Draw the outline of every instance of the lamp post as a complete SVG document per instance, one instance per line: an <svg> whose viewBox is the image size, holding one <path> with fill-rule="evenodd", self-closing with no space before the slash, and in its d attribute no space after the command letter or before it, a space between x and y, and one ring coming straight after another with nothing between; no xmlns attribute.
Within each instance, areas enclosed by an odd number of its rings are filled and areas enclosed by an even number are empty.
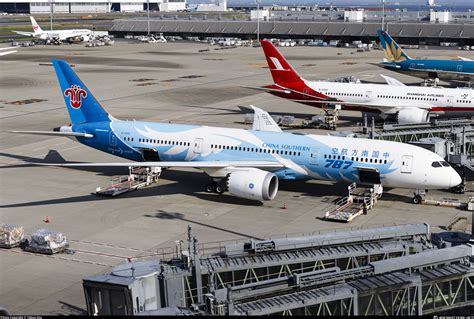
<svg viewBox="0 0 474 319"><path fill-rule="evenodd" d="M53 0L50 0L50 29L52 32L53 28Z"/></svg>
<svg viewBox="0 0 474 319"><path fill-rule="evenodd" d="M257 43L260 43L260 34L259 25L260 15L260 11L259 6L260 0L256 0L257 6Z"/></svg>
<svg viewBox="0 0 474 319"><path fill-rule="evenodd" d="M382 28L381 28L383 32L384 30L384 24L385 10L384 12L385 8L384 6L385 4L385 0L381 0L382 4Z"/></svg>
<svg viewBox="0 0 474 319"><path fill-rule="evenodd" d="M147 0L147 35L150 35L150 23L149 8L149 0Z"/></svg>

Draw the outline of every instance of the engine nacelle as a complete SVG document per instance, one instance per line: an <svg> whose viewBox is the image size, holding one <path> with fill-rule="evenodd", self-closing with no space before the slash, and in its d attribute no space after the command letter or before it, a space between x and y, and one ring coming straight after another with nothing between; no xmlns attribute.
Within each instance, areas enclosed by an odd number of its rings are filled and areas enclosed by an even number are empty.
<svg viewBox="0 0 474 319"><path fill-rule="evenodd" d="M230 194L237 197L255 200L273 200L277 194L279 182L277 177L275 174L254 168L250 168L243 170L238 170L230 173L227 180L227 187Z"/></svg>
<svg viewBox="0 0 474 319"><path fill-rule="evenodd" d="M397 115L398 121L399 124L418 123L425 123L429 122L429 111L418 108L411 108L409 109L403 109L399 111Z"/></svg>

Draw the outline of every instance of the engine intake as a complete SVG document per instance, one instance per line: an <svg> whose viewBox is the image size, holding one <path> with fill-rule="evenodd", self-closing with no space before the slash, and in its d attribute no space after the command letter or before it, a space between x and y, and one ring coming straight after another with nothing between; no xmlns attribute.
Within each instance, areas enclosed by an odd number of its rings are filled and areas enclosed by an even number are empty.
<svg viewBox="0 0 474 319"><path fill-rule="evenodd" d="M425 123L429 122L429 112L426 110L418 108L412 108L408 109L403 109L399 111L397 115L398 121L399 124L420 123Z"/></svg>
<svg viewBox="0 0 474 319"><path fill-rule="evenodd" d="M237 197L255 200L273 200L277 194L279 182L277 177L275 174L254 168L250 168L248 169L235 171L230 173L227 180L227 187L230 194Z"/></svg>

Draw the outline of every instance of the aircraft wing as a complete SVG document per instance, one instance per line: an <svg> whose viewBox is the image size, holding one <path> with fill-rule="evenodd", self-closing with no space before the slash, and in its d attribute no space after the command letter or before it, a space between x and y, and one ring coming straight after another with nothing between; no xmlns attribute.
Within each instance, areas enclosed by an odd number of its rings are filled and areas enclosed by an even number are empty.
<svg viewBox="0 0 474 319"><path fill-rule="evenodd" d="M21 35L28 36L29 36L33 37L34 35L34 33L32 32L18 31L12 30L10 31Z"/></svg>
<svg viewBox="0 0 474 319"><path fill-rule="evenodd" d="M334 101L322 100L312 100L311 103L328 104L328 103L337 104L344 106L362 106L367 108L371 108L379 110L385 113L395 113L401 109L410 108L431 109L432 106L427 104L422 104L422 103L414 105L394 104L371 104L355 102ZM292 100L300 103L308 103L308 100Z"/></svg>
<svg viewBox="0 0 474 319"><path fill-rule="evenodd" d="M464 61L474 61L471 59L467 58L459 56L458 55L458 59Z"/></svg>
<svg viewBox="0 0 474 319"><path fill-rule="evenodd" d="M456 75L462 77L468 76L469 77L474 78L474 74L472 73L461 72L455 71L449 71L433 69L423 69L413 68L409 68L409 70L414 71L430 73L445 74Z"/></svg>
<svg viewBox="0 0 474 319"><path fill-rule="evenodd" d="M243 168L247 167L258 168L284 168L285 165L276 161L189 161L185 162L169 161L164 161L154 162L148 161L150 162L120 162L98 163L34 163L32 164L43 166L75 167L172 167L211 168L223 168L232 167Z"/></svg>
<svg viewBox="0 0 474 319"><path fill-rule="evenodd" d="M37 135L57 136L68 137L77 137L92 138L93 136L94 135L87 133L75 132L71 132L51 131L10 131L10 133L28 134Z"/></svg>

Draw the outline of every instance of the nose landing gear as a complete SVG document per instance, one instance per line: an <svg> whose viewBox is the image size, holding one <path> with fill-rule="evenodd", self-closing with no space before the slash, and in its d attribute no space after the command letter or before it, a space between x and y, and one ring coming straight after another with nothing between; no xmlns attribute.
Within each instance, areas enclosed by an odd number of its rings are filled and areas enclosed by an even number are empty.
<svg viewBox="0 0 474 319"><path fill-rule="evenodd" d="M412 198L412 202L415 204L421 204L425 195L426 195L426 190L422 190L418 189L414 191L414 197Z"/></svg>

